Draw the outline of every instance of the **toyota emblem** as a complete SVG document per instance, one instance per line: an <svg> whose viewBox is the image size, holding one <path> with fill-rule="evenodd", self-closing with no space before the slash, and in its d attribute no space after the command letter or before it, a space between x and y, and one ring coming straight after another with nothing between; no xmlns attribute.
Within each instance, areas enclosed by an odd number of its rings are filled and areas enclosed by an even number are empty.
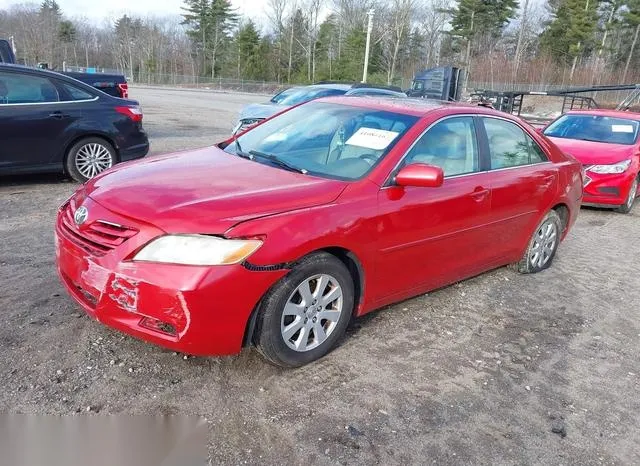
<svg viewBox="0 0 640 466"><path fill-rule="evenodd" d="M88 210L85 206L80 206L76 211L74 215L74 220L77 226L84 224L83 223L87 221L88 215Z"/></svg>

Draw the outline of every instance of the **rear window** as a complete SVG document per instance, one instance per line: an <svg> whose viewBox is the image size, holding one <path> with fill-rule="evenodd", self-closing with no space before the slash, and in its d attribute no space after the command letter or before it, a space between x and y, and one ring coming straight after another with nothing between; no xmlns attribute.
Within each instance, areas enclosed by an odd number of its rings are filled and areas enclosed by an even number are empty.
<svg viewBox="0 0 640 466"><path fill-rule="evenodd" d="M73 101L89 100L95 98L92 94L84 90L72 85L66 83L62 83L62 87L63 87L66 94L67 94L66 98Z"/></svg>
<svg viewBox="0 0 640 466"><path fill-rule="evenodd" d="M604 143L629 145L634 144L637 139L638 133L638 122L629 119L595 115L564 115L549 126L543 133L547 136L560 138L581 140Z"/></svg>

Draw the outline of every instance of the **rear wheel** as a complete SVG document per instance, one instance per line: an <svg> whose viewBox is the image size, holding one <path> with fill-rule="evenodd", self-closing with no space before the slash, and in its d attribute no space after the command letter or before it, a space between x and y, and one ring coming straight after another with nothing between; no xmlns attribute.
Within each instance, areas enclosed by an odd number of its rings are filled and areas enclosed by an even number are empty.
<svg viewBox="0 0 640 466"><path fill-rule="evenodd" d="M316 253L305 258L265 296L261 305L257 331L254 341L258 350L267 360L276 365L284 367L298 367L320 358L333 349L344 334L352 315L354 303L354 287L352 278L346 266L333 255L326 253Z"/></svg>
<svg viewBox="0 0 640 466"><path fill-rule="evenodd" d="M91 137L80 140L70 148L67 156L66 163L67 173L76 181L83 183L107 169L112 167L116 162L116 152L112 145L103 139L95 137Z"/></svg>
<svg viewBox="0 0 640 466"><path fill-rule="evenodd" d="M638 187L638 177L637 175L633 182L628 195L626 202L618 208L618 212L626 214L630 213L634 206L636 196Z"/></svg>
<svg viewBox="0 0 640 466"><path fill-rule="evenodd" d="M517 265L517 270L521 273L536 273L550 267L555 256L559 243L563 227L562 221L559 215L555 210L551 210L545 216L537 227L521 260Z"/></svg>

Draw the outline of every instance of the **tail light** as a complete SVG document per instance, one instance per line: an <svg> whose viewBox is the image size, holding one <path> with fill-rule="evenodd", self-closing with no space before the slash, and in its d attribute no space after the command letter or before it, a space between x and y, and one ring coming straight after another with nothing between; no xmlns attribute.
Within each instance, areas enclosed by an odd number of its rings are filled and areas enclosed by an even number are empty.
<svg viewBox="0 0 640 466"><path fill-rule="evenodd" d="M135 122L142 122L143 118L143 113L140 107L136 106L119 106L114 109L119 113L128 117Z"/></svg>
<svg viewBox="0 0 640 466"><path fill-rule="evenodd" d="M128 84L126 83L122 83L118 84L118 89L120 90L121 98L128 98Z"/></svg>

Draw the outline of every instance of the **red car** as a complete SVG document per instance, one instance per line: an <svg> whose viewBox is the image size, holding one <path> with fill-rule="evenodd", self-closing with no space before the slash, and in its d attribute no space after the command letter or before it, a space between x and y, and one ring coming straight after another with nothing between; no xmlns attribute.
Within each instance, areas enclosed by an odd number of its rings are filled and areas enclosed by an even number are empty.
<svg viewBox="0 0 640 466"><path fill-rule="evenodd" d="M561 116L547 127L544 132L560 149L576 158L584 165L586 171L583 201L585 205L617 208L619 212L628 213L633 209L635 199L638 195L640 163L640 142L638 138L640 119L640 114L610 110L589 110L587 111L571 111Z"/></svg>
<svg viewBox="0 0 640 466"><path fill-rule="evenodd" d="M120 165L89 181L61 206L56 223L57 262L62 283L89 314L110 327L174 350L195 355L225 355L239 352L244 345L254 344L269 361L286 367L300 366L324 355L338 343L352 317L507 264L516 264L521 273L537 272L550 266L559 244L577 218L582 197L582 166L519 120L486 108L424 101L337 97L296 106L217 146Z"/></svg>

